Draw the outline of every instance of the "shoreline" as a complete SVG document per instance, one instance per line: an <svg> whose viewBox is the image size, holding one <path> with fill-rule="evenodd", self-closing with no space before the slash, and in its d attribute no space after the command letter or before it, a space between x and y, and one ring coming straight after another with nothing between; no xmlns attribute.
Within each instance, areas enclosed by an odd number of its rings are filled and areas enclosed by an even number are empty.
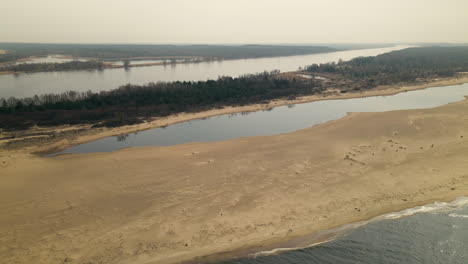
<svg viewBox="0 0 468 264"><path fill-rule="evenodd" d="M435 108L419 110L404 110L376 113L355 113L340 119L286 134L233 139L219 142L191 143L166 147L150 147L130 148L107 153L74 154L45 158L29 155L0 158L0 178L4 179L4 185L0 186L0 205L7 210L0 213L1 220L12 225L0 225L0 235L11 228L14 232L5 237L19 252L12 256L0 256L4 259L34 257L52 244L56 246L55 255L63 260L67 257L85 262L91 259L108 263L124 260L128 263L195 263L257 249L271 245L283 245L317 232L436 201L450 201L468 194L467 166L463 156L468 152L468 125L463 117L468 107L468 99ZM51 256L42 256L36 263L49 263ZM20 249L24 247L29 248L27 254ZM14 234L23 234L18 241ZM28 221L40 217L41 221Z"/></svg>
<svg viewBox="0 0 468 264"><path fill-rule="evenodd" d="M205 256L182 262L184 264L200 264L199 260L207 264L223 261L228 261L242 259L247 259L265 256L278 255L286 252L310 248L327 243L332 242L341 236L354 229L359 228L376 221L391 220L402 218L417 214L443 210L439 204L435 207L428 210L423 210L419 211L420 207L432 206L436 203L441 203L445 206L451 206L452 209L467 206L466 202L461 205L452 206L458 201L463 200L467 200L468 196L461 196L453 199L449 198L442 200L431 200L427 203L423 202L412 207L405 208L399 211L385 212L384 214L373 216L367 219L364 219L329 228L312 233L292 238L260 247L256 247L240 249L229 252L224 252Z"/></svg>
<svg viewBox="0 0 468 264"><path fill-rule="evenodd" d="M101 61L105 64L104 70L109 69L122 69L126 67L123 65L114 64L114 62L118 62L127 60L135 62L143 60L167 60L170 62L152 62L140 64L131 64L130 62L129 68L135 67L168 66L174 66L180 64L189 64L210 63L228 61L239 60L262 59L286 57L305 56L319 54L325 54L337 52L343 52L355 50L361 50L359 49L352 49L346 50L336 50L332 51L300 54L271 56L251 57L227 58L222 58L214 57L216 58L193 56L161 56L137 57L113 59L102 59L95 57L76 57L69 55L65 55L57 56L57 58L92 61ZM29 61L33 61L36 59L50 56L46 55L44 56L33 56L20 59L16 61L12 61L0 63L0 67L7 64L12 63ZM20 74L43 73L47 73L48 71L28 72L0 71L0 75L5 74ZM68 72L73 71L80 71L99 70L97 69L89 69L87 70L68 70ZM196 60L181 60L186 58L193 59L198 59ZM174 62L169 61L172 59L179 60ZM383 48L389 48L395 46L390 46L388 47L380 47ZM63 72L61 71L50 71L51 72Z"/></svg>
<svg viewBox="0 0 468 264"><path fill-rule="evenodd" d="M388 215L396 214L409 210L439 202L450 204L460 198L464 198L465 196L448 196L438 199L431 199L401 207L394 207L393 210L386 211L382 211L360 218L354 218L353 221L334 226L327 226L326 228L315 230L311 232L309 227L300 228L299 232L291 236L279 237L275 239L260 241L248 241L247 244L233 246L234 250L228 250L221 252L202 255L196 255L189 257L185 260L179 261L180 257L170 258L162 263L199 264L214 264L225 261L233 261L239 259L244 259L255 258L259 256L265 256L281 254L290 251L298 250L312 247L327 243L332 242L341 235L352 230L366 225L374 221L389 220L393 220L385 218ZM157 261L149 261L144 264L155 264L160 263ZM404 215L397 218L407 217Z"/></svg>
<svg viewBox="0 0 468 264"><path fill-rule="evenodd" d="M131 61L148 60L170 59L173 58L177 59L186 58L201 58L201 61L178 61L174 63L169 62L165 64L162 62L148 63L132 65L130 64L129 68L133 67L170 66L174 66L178 64L189 64L210 63L227 61L240 60L261 59L278 58L283 57L306 56L320 54L326 54L340 52L356 51L360 50L369 49L383 49L403 46L407 48L411 48L416 46L408 45L400 45L398 44L396 45L380 47L363 48L349 49L337 49L333 51L320 52L300 54L285 55L271 56L249 57L229 58L224 58L210 59L210 57L190 56L161 56L137 57L113 59L109 59L110 61L108 66L103 69L113 69L124 68L124 65L117 65L112 63L112 61L123 61L127 59ZM81 60L102 60L106 64L105 59L101 59L94 57L76 57L69 55L63 55L57 54L59 58L69 59L70 58ZM47 73L45 72L20 72L4 71L0 71L0 75L6 74L25 73L23 74L34 73ZM25 61L30 61L38 58L47 57L48 55L43 56L33 56L26 58L19 59L18 62ZM9 61L11 62L0 63L0 66L13 62ZM96 69L89 69L92 70L98 70Z"/></svg>
<svg viewBox="0 0 468 264"><path fill-rule="evenodd" d="M62 140L59 144L55 143L49 144L45 146L36 146L26 151L30 153L36 153L40 155L47 155L60 152L70 147L75 146L103 138L139 132L143 131L172 125L183 122L200 119L229 114L236 114L244 112L253 112L260 111L282 106L328 100L338 100L379 96L388 96L400 93L430 88L464 84L468 82L468 75L464 73L456 77L450 78L439 79L435 81L409 85L398 86L394 85L390 86L383 86L370 90L341 94L337 91L329 90L323 94L317 95L299 97L293 100L283 99L276 99L271 101L267 104L251 104L243 106L227 106L220 109L214 109L192 113L181 113L159 118L139 124L123 126L112 128L91 128L91 125L77 125L53 127L41 129L40 131L47 131L86 130L86 135L79 134L67 139ZM23 132L31 131L34 132L34 129L30 129ZM3 138L8 137L4 134ZM2 141L2 137L0 137L0 142ZM6 140L4 143L10 141Z"/></svg>
<svg viewBox="0 0 468 264"><path fill-rule="evenodd" d="M454 193L435 194L436 196L415 202L410 202L402 206L398 206L392 205L390 210L376 210L362 217L350 218L354 220L337 225L330 225L322 229L311 229L309 225L298 227L291 236L286 232L284 236L277 237L273 239L257 241L243 241L241 245L232 245L233 250L228 250L217 253L196 255L186 258L188 260L178 261L185 258L178 255L173 258L169 258L161 263L171 263L194 264L206 263L207 264L252 257L261 256L266 252L266 255L275 255L277 250L279 254L288 251L311 247L333 241L338 236L348 231L365 225L373 221L385 220L387 216L395 214L401 214L406 211L411 210L430 205L440 202L448 204L455 202L460 198L465 198L468 193L468 189L465 188L461 193L458 189L459 185L450 188ZM339 119L326 122L316 126L329 125L329 123L339 122L363 113L351 113L344 117ZM462 103L468 104L468 97L464 100L429 109L443 108L445 106L453 104ZM419 111L421 110L397 110L392 112L400 112ZM146 264L152 264L159 263L160 260L144 262ZM405 217L408 215L402 215L395 218ZM406 198L401 200L407 202ZM373 112L369 114L377 114Z"/></svg>

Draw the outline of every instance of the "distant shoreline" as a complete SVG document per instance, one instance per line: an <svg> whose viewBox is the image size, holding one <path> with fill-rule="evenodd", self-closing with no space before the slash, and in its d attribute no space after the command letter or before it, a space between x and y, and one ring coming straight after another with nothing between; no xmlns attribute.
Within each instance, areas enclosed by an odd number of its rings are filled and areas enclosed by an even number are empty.
<svg viewBox="0 0 468 264"><path fill-rule="evenodd" d="M387 48L400 45L389 45L391 46L373 47L352 48L344 49L338 49L331 51L295 54L279 55L257 56L233 57L234 58L224 57L214 57L192 56L155 56L120 58L115 59L111 58L103 59L105 58L89 57L76 57L69 55L61 55L57 58L84 60L103 61L105 66L103 70L110 69L121 69L126 68L122 65L116 65L111 62L113 61L118 62L127 60L131 62L128 68L139 67L164 66L168 67L180 64L187 64L210 63L238 60L248 60L274 58L284 57L305 56L319 54L323 54L356 50ZM48 71L28 72L0 71L0 75L9 74L44 73ZM138 64L131 64L132 61L137 62L141 60L165 60L168 62L158 62ZM42 57L36 56L31 56L33 57L23 58L16 61L29 61ZM0 68L9 63L14 63L14 61L9 62L0 63ZM171 62L171 59L175 59L175 62ZM75 71L87 71L78 69ZM56 73L61 71L52 71ZM91 70L98 70L96 69L88 69ZM407 47L413 47L412 45ZM190 60L183 60L188 59Z"/></svg>
<svg viewBox="0 0 468 264"><path fill-rule="evenodd" d="M321 53L312 53L304 54L288 55L276 56L254 57L232 58L200 58L194 61L190 60L178 60L172 63L169 58L167 63L157 62L137 64L131 64L132 60L133 62L137 62L140 60L160 60L166 57L147 57L129 58L125 58L109 60L102 60L104 64L103 70L110 69L125 69L124 65L113 64L113 61L117 62L129 60L131 65L126 66L129 68L144 67L158 66L162 66L166 67L175 66L181 64L191 64L208 63L228 61L237 60L258 59L273 58L284 57L303 56L317 54L325 54L331 52L323 52ZM35 73L58 72L64 72L62 71L48 71L26 72L0 71L0 75L11 74L26 74ZM89 69L85 70L81 69L75 70L69 70L65 72L99 70L97 69ZM98 61L98 58L76 58L74 59L90 60L94 60ZM22 61L29 61L33 59L22 59ZM183 59L188 57L179 57ZM170 57L173 58L180 58L178 57ZM0 67L3 65L0 63Z"/></svg>
<svg viewBox="0 0 468 264"><path fill-rule="evenodd" d="M307 48L324 49L322 50L298 51L295 53L285 52L276 54L252 55L253 56L243 55L228 57L214 54L212 55L194 55L154 56L143 56L129 57L107 58L79 56L74 56L67 54L52 54L41 56L32 56L12 61L0 63L0 68L12 63L28 61L31 61L35 59L54 55L58 55L58 58L84 60L103 61L105 65L104 69L125 68L125 66L112 64L112 61L121 61L156 60L167 60L167 63L159 62L139 64L134 65L130 64L127 68L136 67L159 66L168 66L180 64L192 64L210 62L251 59L274 58L279 57L302 56L317 54L321 54L351 50L357 50L365 48L357 48L339 49L327 47L311 46ZM0 74L29 73L29 72L0 71ZM275 46L262 45L258 45L260 49L270 48ZM288 48L294 49L301 48L300 46L292 46ZM289 46L276 46L278 47L283 48ZM374 47L377 48L385 48L383 47ZM37 71L40 72L48 72L46 71Z"/></svg>

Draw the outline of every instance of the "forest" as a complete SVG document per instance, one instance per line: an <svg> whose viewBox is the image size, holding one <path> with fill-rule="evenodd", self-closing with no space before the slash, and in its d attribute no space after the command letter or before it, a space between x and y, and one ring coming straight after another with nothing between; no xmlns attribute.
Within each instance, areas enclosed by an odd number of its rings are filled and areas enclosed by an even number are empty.
<svg viewBox="0 0 468 264"><path fill-rule="evenodd" d="M363 89L370 89L380 85L390 85L405 82L414 82L419 79L423 79L454 76L458 72L464 72L468 71L468 46L459 46L457 47L426 47L410 48L391 52L372 57L361 57L345 62L341 61L337 63L314 64L304 68L306 72L320 74L329 74L342 81L332 84L337 88L358 90Z"/></svg>
<svg viewBox="0 0 468 264"><path fill-rule="evenodd" d="M29 98L15 99L17 98L0 99L0 128L26 128L33 125L51 125L85 123L96 123L103 121L102 125L111 126L140 122L147 117L164 116L175 113L196 111L229 105L239 105L251 103L266 102L274 98L291 97L322 92L321 84L312 80L279 79L275 77L279 72L273 71L259 74L242 76L237 78L227 77L222 77L216 80L192 82L168 82L150 83L146 85L136 85L128 84L111 91L78 93L73 91L68 91L61 94L49 94L39 95Z"/></svg>
<svg viewBox="0 0 468 264"><path fill-rule="evenodd" d="M316 64L305 67L305 72L314 75L326 76L326 79L315 79L295 78L275 71L237 77L221 77L215 80L192 82L162 82L139 85L126 84L114 90L96 93L91 91L83 93L69 91L59 94L45 94L27 98L10 98L0 99L0 128L9 129L19 129L37 125L51 125L89 123L99 126L116 126L141 122L148 118L163 116L183 112L193 112L216 108L254 103L266 103L270 100L279 98L292 99L297 96L318 94L332 88L339 90L343 93L357 90L370 89L380 85L410 84L420 81L430 81L436 78L453 76L458 72L468 72L468 46L462 47L434 47L412 48L388 53L373 57L360 57L347 62Z"/></svg>

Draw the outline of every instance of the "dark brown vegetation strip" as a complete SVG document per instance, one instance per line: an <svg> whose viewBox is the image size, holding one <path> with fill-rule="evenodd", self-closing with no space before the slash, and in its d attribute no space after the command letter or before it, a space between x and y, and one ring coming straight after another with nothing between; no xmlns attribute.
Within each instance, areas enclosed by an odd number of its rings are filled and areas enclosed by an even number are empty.
<svg viewBox="0 0 468 264"><path fill-rule="evenodd" d="M8 51L4 54L0 54L0 62L6 62L33 56L45 56L51 54L66 54L75 57L82 57L95 58L104 60L111 59L120 59L136 57L172 57L177 56L188 57L221 58L227 59L284 56L310 54L336 51L338 49L322 46L298 46L276 45L238 45L234 46L230 45L164 45L112 44L45 44L23 43L0 43L0 49Z"/></svg>
<svg viewBox="0 0 468 264"><path fill-rule="evenodd" d="M105 66L103 62L99 61L70 61L72 62L58 63L26 63L22 64L10 65L0 67L0 71L11 72L29 72L27 73L36 72L47 72L64 71L87 70L95 69L102 70Z"/></svg>

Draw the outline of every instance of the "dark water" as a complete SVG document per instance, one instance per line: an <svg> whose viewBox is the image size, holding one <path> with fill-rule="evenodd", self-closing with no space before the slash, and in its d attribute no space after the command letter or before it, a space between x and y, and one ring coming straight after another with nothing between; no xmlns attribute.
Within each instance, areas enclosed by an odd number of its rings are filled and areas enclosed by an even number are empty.
<svg viewBox="0 0 468 264"><path fill-rule="evenodd" d="M79 153L111 151L127 147L146 146L163 146L194 142L200 142L217 141L241 137L264 135L271 135L295 131L309 127L345 116L347 112L374 112L405 109L429 108L453 102L462 100L464 95L468 95L468 84L454 86L438 87L408 92L390 96L381 96L362 98L322 101L274 108L269 111L261 111L243 114L225 115L175 124L164 128L157 128L133 134L104 138L70 148L60 153Z"/></svg>
<svg viewBox="0 0 468 264"><path fill-rule="evenodd" d="M396 46L394 47L373 49L353 50L348 51L297 56L236 60L168 65L164 66L134 67L127 70L122 68L97 71L48 72L21 74L8 74L0 75L0 98L15 97L26 97L46 93L60 93L68 90L81 91L96 91L111 90L128 83L139 84L162 81L194 81L218 78L220 76L231 76L236 77L243 74L249 74L277 69L283 71L295 71L298 67L318 63L322 63L336 61L340 59L347 60L360 56L373 56L394 50L402 49L410 46Z"/></svg>
<svg viewBox="0 0 468 264"><path fill-rule="evenodd" d="M357 228L348 231L340 235L334 240L313 247L289 251L283 253L271 255L272 252L266 252L258 253L246 258L226 261L218 264L363 264L412 264L416 263L427 264L468 264L468 198L464 197L448 204L444 203L437 203L383 216Z"/></svg>

